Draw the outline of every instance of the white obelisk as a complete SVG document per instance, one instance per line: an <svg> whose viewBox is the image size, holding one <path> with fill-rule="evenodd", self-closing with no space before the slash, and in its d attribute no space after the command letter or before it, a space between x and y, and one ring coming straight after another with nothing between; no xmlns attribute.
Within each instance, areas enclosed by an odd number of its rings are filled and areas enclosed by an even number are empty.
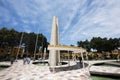
<svg viewBox="0 0 120 80"><path fill-rule="evenodd" d="M53 18L52 26L51 37L50 45L54 46L54 47L58 45L59 45L59 32L58 23L58 19L55 15ZM50 66L57 66L60 59L60 54L58 50L50 50L49 55L49 62Z"/></svg>

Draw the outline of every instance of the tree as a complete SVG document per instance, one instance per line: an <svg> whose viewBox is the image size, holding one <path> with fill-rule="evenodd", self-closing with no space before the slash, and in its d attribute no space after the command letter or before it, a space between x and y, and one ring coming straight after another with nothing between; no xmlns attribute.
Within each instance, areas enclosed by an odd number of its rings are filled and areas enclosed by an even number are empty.
<svg viewBox="0 0 120 80"><path fill-rule="evenodd" d="M77 43L78 47L83 47L84 48L88 51L90 51L90 42L87 40L83 41L78 41Z"/></svg>
<svg viewBox="0 0 120 80"><path fill-rule="evenodd" d="M91 48L96 49L97 49L98 52L102 52L103 51L107 52L107 51L111 52L113 50L118 48L119 46L120 48L120 38L113 38L115 39L110 38L110 39L98 37L93 37L90 41L86 40L87 41L78 41L77 43L78 47L82 47L86 49L88 50L86 51L90 51Z"/></svg>
<svg viewBox="0 0 120 80"><path fill-rule="evenodd" d="M37 35L40 37L38 37L37 52L39 51L39 47L42 46L42 48L43 52L46 47L46 50L48 45L47 38L43 35L41 34L36 34L33 32L30 33L22 32L15 31L14 29L8 29L4 27L1 29L0 30L0 47L12 47L19 46L22 33L24 33L22 41L22 44L26 44L25 45L26 52L30 53L34 53L35 46L36 38Z"/></svg>

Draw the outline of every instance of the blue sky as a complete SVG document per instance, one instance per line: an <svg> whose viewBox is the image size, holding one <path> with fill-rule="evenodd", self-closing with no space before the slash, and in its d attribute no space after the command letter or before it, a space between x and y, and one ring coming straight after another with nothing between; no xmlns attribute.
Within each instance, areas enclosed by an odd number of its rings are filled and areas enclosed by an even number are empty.
<svg viewBox="0 0 120 80"><path fill-rule="evenodd" d="M1 29L4 25L5 26L8 28L13 28L18 31L29 32L41 33L45 35L47 38L49 43L50 39L50 37L52 24L52 20L53 16L57 16L58 18L59 23L60 39L60 43L63 45L69 45L71 44L76 45L78 40L79 41L82 40L82 41L87 39L89 40L93 37L99 37L116 38L120 38L120 0L0 0L0 27Z"/></svg>

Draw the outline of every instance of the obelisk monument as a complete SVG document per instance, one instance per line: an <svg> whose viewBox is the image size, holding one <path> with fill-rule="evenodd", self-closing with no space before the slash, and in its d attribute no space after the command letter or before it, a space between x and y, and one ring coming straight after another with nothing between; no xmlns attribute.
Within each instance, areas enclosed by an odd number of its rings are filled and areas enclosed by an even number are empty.
<svg viewBox="0 0 120 80"><path fill-rule="evenodd" d="M54 46L55 47L59 45L59 32L58 23L58 19L55 15L53 18L52 26L51 37L50 45ZM52 66L57 66L60 59L60 54L58 50L53 50L55 49L51 50L50 49L49 56L49 65Z"/></svg>

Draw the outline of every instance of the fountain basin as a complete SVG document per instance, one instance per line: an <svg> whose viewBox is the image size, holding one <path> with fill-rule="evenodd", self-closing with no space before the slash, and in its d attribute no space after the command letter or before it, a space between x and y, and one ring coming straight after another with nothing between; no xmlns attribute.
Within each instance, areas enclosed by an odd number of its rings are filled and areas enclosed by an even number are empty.
<svg viewBox="0 0 120 80"><path fill-rule="evenodd" d="M46 61L39 61L41 62L37 61L39 62L33 62L33 64L40 66L49 66L49 63ZM65 62L61 62L60 61L59 66L62 65L67 65L69 63Z"/></svg>
<svg viewBox="0 0 120 80"><path fill-rule="evenodd" d="M120 80L120 78L116 77L109 77L111 76L108 77L104 76L92 75L91 76L92 80Z"/></svg>
<svg viewBox="0 0 120 80"><path fill-rule="evenodd" d="M113 61L109 62L105 62L97 63L93 64L90 68L90 73L93 75L102 76L111 77L115 77L120 78L120 64L115 62L116 61Z"/></svg>
<svg viewBox="0 0 120 80"><path fill-rule="evenodd" d="M111 67L109 66L114 67L120 67L120 62L114 62L116 61L112 62L106 62L93 64L93 65L98 66L108 66Z"/></svg>
<svg viewBox="0 0 120 80"><path fill-rule="evenodd" d="M0 71L9 67L11 66L8 65L0 65Z"/></svg>

